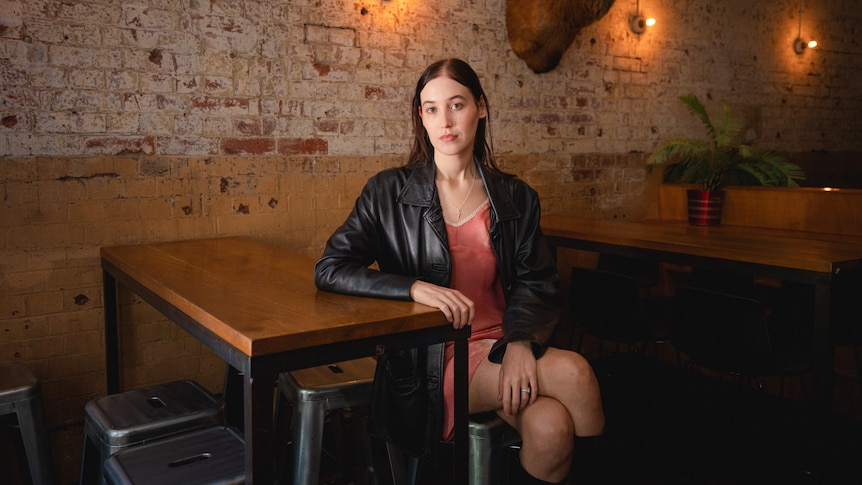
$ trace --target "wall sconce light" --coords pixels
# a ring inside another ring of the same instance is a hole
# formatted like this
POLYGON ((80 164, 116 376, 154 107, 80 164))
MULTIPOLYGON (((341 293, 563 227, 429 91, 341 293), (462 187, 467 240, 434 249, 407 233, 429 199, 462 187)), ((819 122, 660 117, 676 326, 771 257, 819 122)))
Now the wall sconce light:
POLYGON ((802 54, 806 48, 813 48, 817 46, 817 41, 813 40, 806 42, 800 38, 796 38, 794 42, 794 50, 796 54, 802 54))
POLYGON ((799 25, 798 30, 797 37, 794 41, 793 47, 796 54, 801 54, 808 48, 813 48, 817 46, 817 42, 814 40, 807 41, 807 42, 802 39, 801 33, 803 13, 803 0, 800 0, 799 19, 799 25))
POLYGON ((655 25, 656 21, 654 18, 645 18, 641 15, 639 7, 639 0, 637 0, 636 9, 636 13, 630 19, 630 27, 633 32, 637 34, 640 34, 644 32, 646 28, 655 25))

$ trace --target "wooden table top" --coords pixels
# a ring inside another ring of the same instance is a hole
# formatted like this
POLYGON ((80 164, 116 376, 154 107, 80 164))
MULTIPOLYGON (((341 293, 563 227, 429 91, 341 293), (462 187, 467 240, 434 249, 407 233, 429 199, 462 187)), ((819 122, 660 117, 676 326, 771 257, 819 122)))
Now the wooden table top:
POLYGON ((670 222, 654 220, 636 222, 601 220, 554 215, 543 216, 541 226, 544 233, 554 242, 576 241, 652 250, 663 252, 706 257, 822 273, 835 273, 841 270, 862 267, 862 237, 809 232, 724 225, 716 226, 696 226, 681 222, 670 222))
POLYGON ((350 340, 449 325, 437 309, 411 302, 355 297, 316 290, 313 280, 314 260, 284 249, 243 237, 222 238, 101 248, 101 259, 145 287, 248 356, 258 356, 350 340))

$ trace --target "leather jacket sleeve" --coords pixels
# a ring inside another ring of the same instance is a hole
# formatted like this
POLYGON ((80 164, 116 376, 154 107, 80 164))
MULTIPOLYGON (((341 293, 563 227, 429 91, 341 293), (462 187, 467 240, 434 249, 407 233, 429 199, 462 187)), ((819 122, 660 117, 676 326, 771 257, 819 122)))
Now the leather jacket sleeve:
MULTIPOLYGON (((354 208, 342 226, 338 228, 328 240, 323 255, 315 266, 315 282, 318 288, 324 290, 361 296, 406 300, 410 300, 410 288, 420 275, 405 274, 393 265, 389 265, 383 272, 369 267, 374 263, 381 264, 381 248, 386 242, 380 238, 381 231, 386 231, 387 219, 391 220, 393 216, 389 210, 388 217, 383 217, 393 202, 380 199, 388 194, 387 187, 381 187, 378 176, 370 179, 357 199, 354 208)), ((389 225, 388 231, 396 231, 395 225, 389 225)), ((400 252, 410 251, 408 247, 401 247, 400 252)))
MULTIPOLYGON (((492 346, 489 358, 492 362, 501 363, 508 342, 527 340, 532 343, 533 351, 537 358, 542 355, 560 318, 559 277, 555 259, 540 227, 541 211, 538 194, 526 184, 515 179, 506 185, 512 205, 516 210, 516 217, 507 216, 508 212, 501 204, 497 211, 498 222, 491 229, 492 244, 498 256, 507 304, 502 323, 503 337, 492 346)), ((498 195, 497 200, 509 200, 498 195)))

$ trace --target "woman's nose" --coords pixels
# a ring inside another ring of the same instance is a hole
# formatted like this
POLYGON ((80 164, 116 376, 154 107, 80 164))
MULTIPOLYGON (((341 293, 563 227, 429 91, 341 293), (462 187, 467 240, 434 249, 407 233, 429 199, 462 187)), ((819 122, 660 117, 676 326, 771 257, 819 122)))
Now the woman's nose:
POLYGON ((448 127, 452 125, 452 113, 447 110, 446 109, 441 117, 441 123, 443 127, 448 127))

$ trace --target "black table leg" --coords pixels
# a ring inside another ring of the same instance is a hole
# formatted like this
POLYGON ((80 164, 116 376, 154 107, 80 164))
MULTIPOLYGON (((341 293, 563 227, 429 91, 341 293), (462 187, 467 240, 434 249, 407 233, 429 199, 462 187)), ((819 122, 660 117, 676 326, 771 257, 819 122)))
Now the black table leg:
POLYGON ((117 394, 120 390, 119 334, 118 323, 117 283, 116 279, 106 271, 103 271, 104 318, 105 322, 106 369, 107 391, 108 394, 117 394))
POLYGON ((227 366, 223 396, 224 404, 224 420, 226 425, 242 430, 244 429, 244 397, 245 393, 244 386, 244 374, 228 363, 227 366))
POLYGON ((274 440, 273 419, 273 393, 275 376, 269 372, 246 372, 244 383, 244 393, 246 400, 244 424, 246 448, 246 484, 272 484, 274 480, 274 461, 273 444, 274 440))
POLYGON ((831 285, 821 283, 814 286, 815 295, 814 302, 813 356, 814 392, 814 400, 815 411, 822 416, 831 410, 833 389, 834 351, 830 341, 830 299, 831 285))
POLYGON ((454 454, 453 461, 454 483, 467 485, 468 479, 468 455, 469 451, 468 422, 469 404, 467 339, 470 334, 470 327, 459 330, 454 342, 454 421, 454 454))

